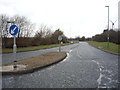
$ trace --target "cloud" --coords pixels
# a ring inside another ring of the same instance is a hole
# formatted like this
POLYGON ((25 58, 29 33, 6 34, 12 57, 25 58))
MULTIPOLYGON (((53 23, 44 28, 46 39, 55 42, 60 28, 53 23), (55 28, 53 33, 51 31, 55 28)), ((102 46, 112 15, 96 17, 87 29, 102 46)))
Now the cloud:
POLYGON ((106 28, 107 22, 107 8, 105 8, 105 5, 109 4, 110 6, 110 18, 114 21, 117 17, 117 7, 118 1, 116 0, 77 0, 1 0, 0 3, 0 13, 5 13, 12 16, 13 15, 17 14, 25 16, 29 18, 32 22, 37 23, 37 25, 42 24, 42 23, 45 24, 52 26, 54 30, 58 28, 61 28, 65 33, 69 37, 74 37, 79 35, 89 37, 98 33, 100 33, 106 28), (71 32, 73 34, 70 34, 70 30, 71 32))

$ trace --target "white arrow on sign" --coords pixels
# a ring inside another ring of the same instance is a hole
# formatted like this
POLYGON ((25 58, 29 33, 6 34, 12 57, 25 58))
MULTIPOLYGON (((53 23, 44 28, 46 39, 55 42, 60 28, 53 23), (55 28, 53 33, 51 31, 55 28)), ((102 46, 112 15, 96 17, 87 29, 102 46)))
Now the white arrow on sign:
POLYGON ((17 27, 13 27, 15 28, 12 30, 11 29, 11 34, 14 34, 14 32, 17 27))

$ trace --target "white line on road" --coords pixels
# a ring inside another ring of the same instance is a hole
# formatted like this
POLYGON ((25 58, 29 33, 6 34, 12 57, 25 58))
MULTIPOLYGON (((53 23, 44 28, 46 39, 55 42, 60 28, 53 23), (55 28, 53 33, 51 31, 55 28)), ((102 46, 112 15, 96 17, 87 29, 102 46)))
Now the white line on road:
MULTIPOLYGON (((94 60, 91 60, 98 65, 100 72, 99 78, 97 80, 98 84, 98 88, 110 88, 112 86, 106 86, 113 82, 115 82, 115 83, 119 81, 115 80, 114 80, 108 76, 105 75, 106 72, 110 74, 108 75, 111 75, 112 71, 108 70, 102 70, 105 69, 101 64, 100 66, 100 63, 94 60), (104 78, 108 80, 108 82, 106 83, 102 83, 102 78, 104 78)), ((112 87, 114 87, 113 85, 112 87)))
POLYGON ((100 71, 100 75, 98 79, 97 80, 98 84, 98 88, 102 88, 100 87, 103 75, 101 72, 102 72, 102 68, 104 68, 104 67, 100 65, 100 63, 94 60, 91 60, 98 65, 100 71))
MULTIPOLYGON (((69 53, 73 50, 70 50, 68 54, 67 52, 67 56, 63 61, 59 62, 62 63, 66 61, 68 59, 69 55, 69 53)), ((48 68, 46 69, 50 70, 54 68, 55 66, 59 64, 58 62, 58 64, 51 66, 48 68)))
POLYGON ((69 57, 69 53, 67 53, 67 57, 62 61, 59 63, 62 63, 66 61, 69 57))

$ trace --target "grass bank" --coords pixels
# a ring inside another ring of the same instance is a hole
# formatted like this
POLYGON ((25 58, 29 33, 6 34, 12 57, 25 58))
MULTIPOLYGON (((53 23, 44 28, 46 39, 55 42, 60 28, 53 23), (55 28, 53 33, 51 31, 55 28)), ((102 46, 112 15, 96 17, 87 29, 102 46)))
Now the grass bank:
POLYGON ((120 45, 113 43, 109 43, 109 48, 108 46, 108 42, 101 42, 91 41, 87 41, 90 45, 94 46, 103 50, 104 50, 114 53, 120 54, 120 45))
MULTIPOLYGON (((17 52, 28 51, 37 50, 50 48, 57 47, 60 45, 58 44, 54 44, 52 45, 48 45, 34 46, 21 48, 17 48, 17 52)), ((9 53, 13 52, 13 49, 11 48, 7 49, 2 49, 2 53, 9 53)), ((66 44, 61 44, 61 46, 64 46, 72 44, 70 43, 64 43, 66 44)))

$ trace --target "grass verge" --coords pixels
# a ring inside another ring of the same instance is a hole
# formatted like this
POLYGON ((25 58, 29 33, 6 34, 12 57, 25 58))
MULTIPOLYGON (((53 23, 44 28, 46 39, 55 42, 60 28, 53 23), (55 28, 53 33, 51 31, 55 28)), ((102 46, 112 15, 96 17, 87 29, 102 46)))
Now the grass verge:
MULTIPOLYGON (((57 47, 61 44, 54 44, 52 45, 45 45, 37 46, 27 47, 21 48, 17 48, 17 52, 28 51, 37 50, 50 48, 57 47)), ((11 48, 12 49, 8 48, 10 49, 2 49, 2 53, 9 53, 13 52, 13 49, 11 48)), ((63 44, 60 46, 64 46, 72 44, 70 43, 66 43, 64 44, 63 44)))
POLYGON ((118 54, 120 54, 120 45, 113 43, 109 43, 109 48, 108 46, 108 42, 101 42, 91 41, 87 41, 90 45, 94 46, 103 50, 107 50, 106 51, 118 54))

